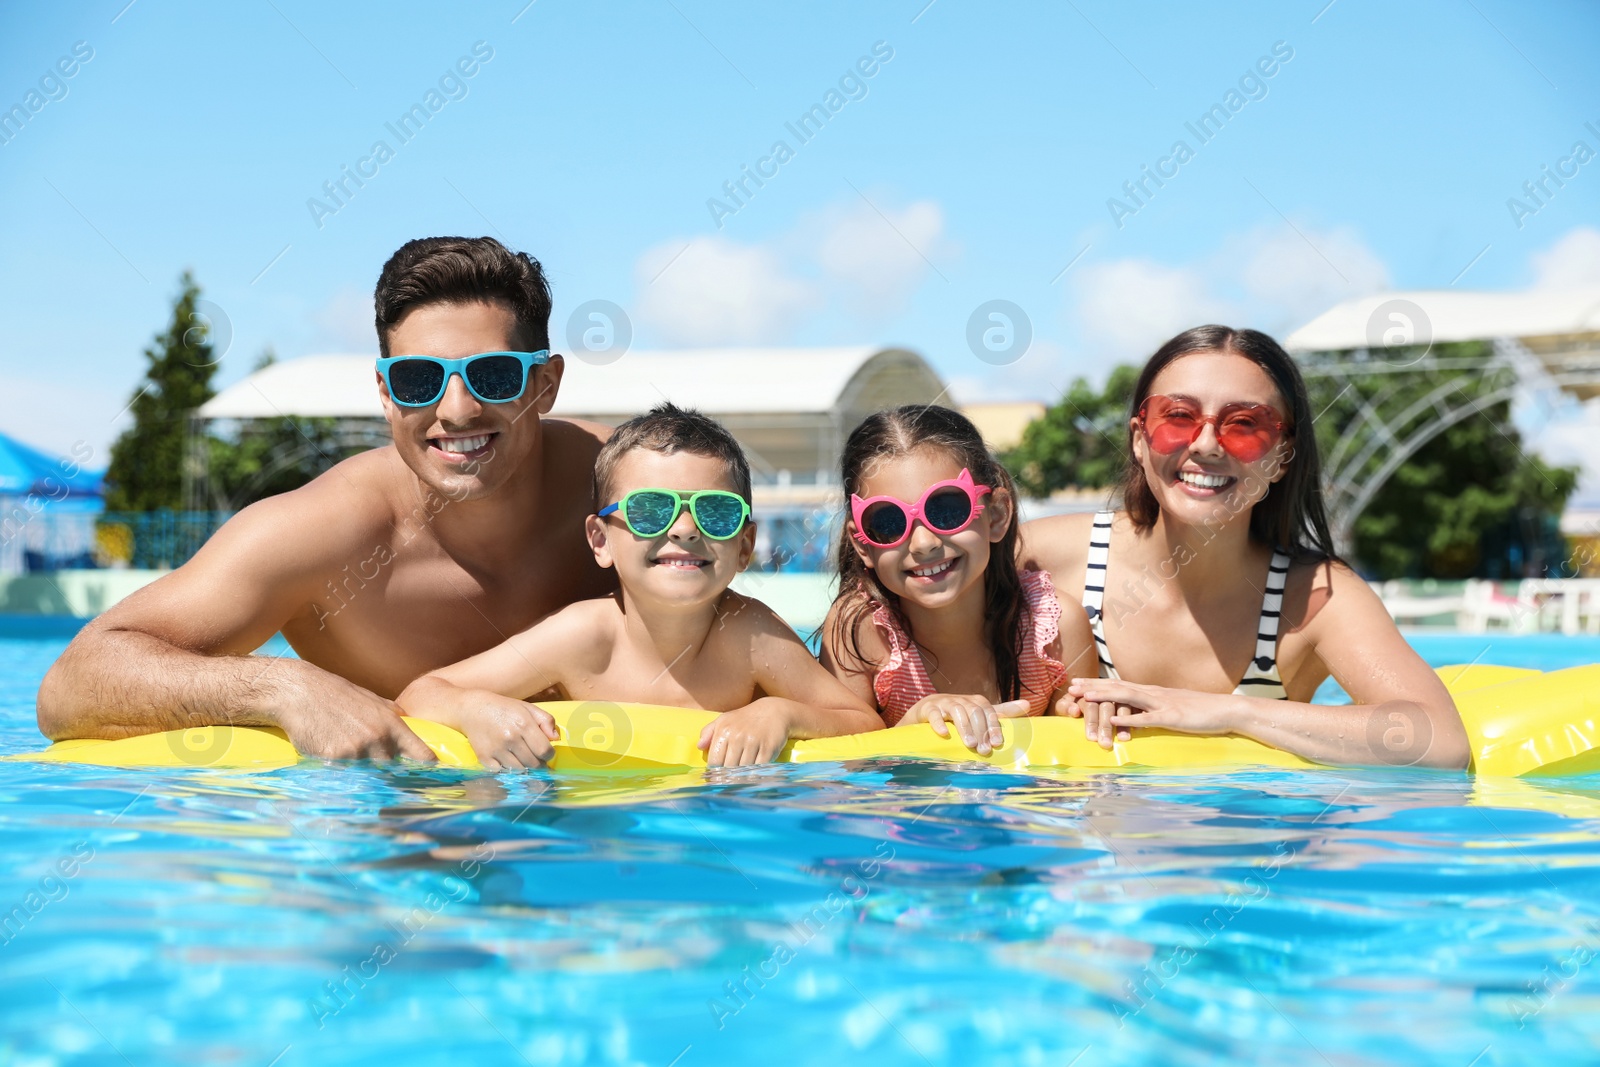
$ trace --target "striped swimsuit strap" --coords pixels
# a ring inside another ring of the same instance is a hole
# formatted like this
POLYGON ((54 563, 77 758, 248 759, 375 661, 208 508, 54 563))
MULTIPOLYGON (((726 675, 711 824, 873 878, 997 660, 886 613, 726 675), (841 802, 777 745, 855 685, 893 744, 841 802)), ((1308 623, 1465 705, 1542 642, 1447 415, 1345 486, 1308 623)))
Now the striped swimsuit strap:
MULTIPOLYGON (((1285 586, 1290 564, 1289 555, 1275 549, 1270 563, 1257 631, 1254 655, 1234 693, 1272 699, 1287 699, 1276 662, 1276 647, 1285 586)), ((1103 607, 1114 512, 1102 511, 1094 515, 1087 558, 1082 603, 1090 621, 1102 677, 1116 679, 1120 678, 1112 661, 1104 630, 1103 607)))

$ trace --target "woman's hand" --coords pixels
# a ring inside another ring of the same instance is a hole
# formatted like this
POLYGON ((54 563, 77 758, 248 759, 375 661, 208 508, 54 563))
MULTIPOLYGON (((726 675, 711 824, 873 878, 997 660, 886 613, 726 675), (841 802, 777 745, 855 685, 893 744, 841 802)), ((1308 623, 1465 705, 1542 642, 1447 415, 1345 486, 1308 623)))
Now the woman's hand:
POLYGON ((1082 717, 1085 721, 1085 737, 1110 751, 1114 742, 1124 742, 1132 737, 1129 729, 1114 729, 1112 719, 1116 711, 1115 702, 1100 702, 1081 699, 1081 690, 1070 685, 1063 695, 1054 702, 1053 711, 1055 715, 1069 717, 1082 717))
POLYGON ((530 703, 486 691, 467 691, 462 694, 462 704, 455 714, 459 727, 486 769, 493 771, 538 768, 548 763, 553 754, 552 740, 559 738, 559 730, 549 713, 530 703))
POLYGON ((1213 694, 1130 682, 1114 679, 1084 678, 1073 679, 1066 692, 1081 705, 1092 739, 1097 739, 1104 748, 1111 748, 1111 730, 1117 730, 1116 740, 1128 740, 1130 728, 1155 727, 1193 735, 1219 735, 1235 732, 1237 726, 1235 714, 1238 698, 1230 694, 1213 694))
POLYGON ((999 719, 1028 716, 1031 704, 1026 700, 1014 700, 996 704, 979 695, 960 695, 936 693, 922 699, 912 706, 896 725, 902 726, 926 721, 940 737, 950 737, 949 725, 955 726, 957 735, 968 748, 985 757, 996 748, 1005 742, 999 719))

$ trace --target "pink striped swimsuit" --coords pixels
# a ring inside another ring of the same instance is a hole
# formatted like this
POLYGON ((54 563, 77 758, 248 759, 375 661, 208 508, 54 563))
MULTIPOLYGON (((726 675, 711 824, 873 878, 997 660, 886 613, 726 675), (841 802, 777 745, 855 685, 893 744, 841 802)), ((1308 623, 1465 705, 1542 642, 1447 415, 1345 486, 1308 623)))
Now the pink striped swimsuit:
MULTIPOLYGON (((1049 575, 1042 571, 1030 571, 1019 574, 1025 604, 1020 623, 1018 668, 1022 697, 1029 700, 1031 715, 1041 715, 1048 709, 1051 696, 1067 677, 1067 668, 1045 651, 1058 639, 1061 608, 1049 575)), ((881 716, 889 727, 895 725, 916 702, 939 691, 930 679, 920 653, 886 605, 874 608, 873 619, 889 648, 888 660, 877 672, 873 684, 881 716)))

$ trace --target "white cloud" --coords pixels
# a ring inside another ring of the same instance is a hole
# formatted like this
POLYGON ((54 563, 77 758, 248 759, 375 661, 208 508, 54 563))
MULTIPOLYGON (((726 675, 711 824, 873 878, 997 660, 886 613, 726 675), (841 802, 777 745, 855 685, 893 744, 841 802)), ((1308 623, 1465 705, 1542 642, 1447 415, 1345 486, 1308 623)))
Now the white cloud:
POLYGON ((1287 333, 1344 300, 1387 290, 1391 284, 1387 265, 1351 230, 1344 228, 1323 232, 1282 227, 1254 231, 1242 240, 1227 242, 1217 264, 1218 269, 1237 255, 1244 261, 1239 275, 1253 319, 1251 326, 1275 334, 1287 333))
POLYGON ((802 317, 835 310, 872 326, 898 314, 936 269, 933 264, 956 255, 957 247, 945 237, 944 213, 936 201, 922 200, 897 209, 880 198, 873 204, 857 198, 802 217, 790 231, 768 242, 748 245, 720 236, 673 239, 646 250, 635 263, 636 298, 634 311, 642 326, 668 344, 782 343, 790 339, 802 317))
POLYGON ((1285 226, 1259 228, 1225 240, 1217 249, 1190 266, 1176 267, 1136 258, 1085 264, 1075 271, 1071 298, 1089 348, 1100 356, 1122 361, 1142 361, 1164 341, 1188 328, 1214 322, 1258 329, 1280 337, 1342 300, 1384 290, 1390 285, 1388 268, 1354 231, 1344 228, 1323 231, 1285 226))
POLYGON ((311 322, 315 328, 314 345, 316 350, 349 353, 376 353, 377 349, 373 295, 350 286, 340 287, 319 309, 311 314, 311 322))
MULTIPOLYGON (((938 204, 930 199, 916 202, 899 211, 887 207, 880 211, 860 199, 854 207, 824 212, 814 256, 827 281, 837 284, 837 295, 848 311, 861 318, 882 319, 900 311, 933 269, 932 264, 949 253, 944 236, 944 215, 938 204)), ((801 230, 815 232, 803 222, 801 230)))
POLYGON ((1163 341, 1185 329, 1210 322, 1235 320, 1237 309, 1212 291, 1202 271, 1169 267, 1145 259, 1122 259, 1099 264, 1085 264, 1075 276, 1076 309, 1087 339, 1112 357, 1124 360, 1142 360, 1163 341))
POLYGON ((1530 258, 1535 272, 1534 289, 1568 288, 1600 284, 1600 231, 1592 227, 1580 227, 1570 231, 1545 252, 1535 254, 1530 258))
POLYGON ((741 244, 721 237, 697 237, 684 246, 682 242, 671 242, 648 249, 636 262, 637 318, 667 343, 682 345, 754 344, 784 341, 801 315, 815 306, 818 298, 812 286, 791 274, 776 252, 766 246, 741 244))

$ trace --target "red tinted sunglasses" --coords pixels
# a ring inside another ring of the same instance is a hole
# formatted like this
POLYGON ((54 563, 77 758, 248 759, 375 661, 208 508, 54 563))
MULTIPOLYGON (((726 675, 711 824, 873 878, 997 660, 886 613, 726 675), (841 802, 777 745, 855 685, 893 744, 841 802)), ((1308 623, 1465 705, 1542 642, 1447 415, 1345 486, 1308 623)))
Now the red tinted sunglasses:
POLYGON ((1228 454, 1240 462, 1255 462, 1268 453, 1283 437, 1288 429, 1276 411, 1267 405, 1240 403, 1227 404, 1214 416, 1203 416, 1198 402, 1185 398, 1154 395, 1147 398, 1139 409, 1139 421, 1152 448, 1160 454, 1171 454, 1192 445, 1207 424, 1212 425, 1219 443, 1228 454))

